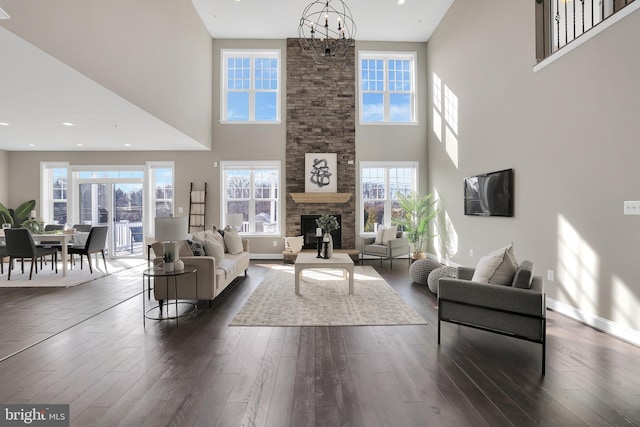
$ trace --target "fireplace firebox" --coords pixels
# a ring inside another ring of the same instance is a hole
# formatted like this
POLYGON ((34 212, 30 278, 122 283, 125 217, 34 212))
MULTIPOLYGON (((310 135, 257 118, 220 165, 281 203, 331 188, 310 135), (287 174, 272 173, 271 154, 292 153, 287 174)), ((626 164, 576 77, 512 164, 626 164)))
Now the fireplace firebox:
MULTIPOLYGON (((320 215, 301 215, 300 219, 301 229, 301 234, 304 238, 303 249, 317 249, 317 243, 316 230, 317 226, 316 219, 320 218, 320 215)), ((336 230, 331 231, 331 235, 333 240, 333 245, 334 249, 342 249, 342 232, 341 215, 334 215, 341 227, 336 230)))

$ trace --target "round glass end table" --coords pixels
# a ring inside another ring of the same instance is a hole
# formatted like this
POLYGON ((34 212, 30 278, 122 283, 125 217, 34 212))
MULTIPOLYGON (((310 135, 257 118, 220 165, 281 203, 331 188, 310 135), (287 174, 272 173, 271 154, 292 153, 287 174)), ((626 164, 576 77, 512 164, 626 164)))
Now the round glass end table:
POLYGON ((161 267, 154 267, 148 268, 143 271, 143 325, 146 326, 146 319, 155 320, 168 320, 175 319, 178 327, 178 318, 187 316, 190 312, 179 313, 178 309, 179 305, 185 305, 195 309, 197 314, 197 303, 183 301, 179 301, 178 296, 178 277, 189 274, 196 274, 196 295, 198 294, 197 268, 191 265, 185 265, 183 270, 167 272, 161 267), (153 285, 155 288, 157 279, 163 278, 166 286, 167 302, 167 310, 166 317, 162 315, 163 304, 160 303, 149 308, 146 308, 144 292, 145 288, 145 280, 152 278, 154 283, 153 285), (175 303, 173 304, 175 308, 175 314, 171 315, 169 311, 170 307, 169 298, 169 289, 171 278, 173 278, 174 295, 175 303), (158 316, 152 316, 156 310, 160 311, 158 316))

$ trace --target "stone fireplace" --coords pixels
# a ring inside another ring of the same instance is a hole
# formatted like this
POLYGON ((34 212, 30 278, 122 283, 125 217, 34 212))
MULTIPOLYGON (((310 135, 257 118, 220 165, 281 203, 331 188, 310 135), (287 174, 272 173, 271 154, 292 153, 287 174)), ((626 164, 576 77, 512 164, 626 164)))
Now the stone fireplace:
MULTIPOLYGON (((334 238, 334 248, 354 249, 356 242, 355 223, 356 219, 355 112, 356 90, 355 52, 339 64, 318 64, 308 55, 302 52, 298 39, 287 39, 286 130, 286 210, 285 227, 287 236, 298 236, 302 234, 302 216, 329 214, 341 217, 340 239, 334 238), (337 193, 305 193, 305 153, 337 153, 337 193)), ((313 221, 312 244, 315 249, 315 221, 313 221)))
MULTIPOLYGON (((321 215, 301 215, 300 222, 301 226, 300 235, 304 237, 303 244, 303 249, 317 249, 317 240, 316 231, 317 225, 316 221, 321 215)), ((341 215, 334 215, 336 218, 341 228, 334 230, 330 233, 332 237, 334 249, 342 249, 342 230, 341 215)))

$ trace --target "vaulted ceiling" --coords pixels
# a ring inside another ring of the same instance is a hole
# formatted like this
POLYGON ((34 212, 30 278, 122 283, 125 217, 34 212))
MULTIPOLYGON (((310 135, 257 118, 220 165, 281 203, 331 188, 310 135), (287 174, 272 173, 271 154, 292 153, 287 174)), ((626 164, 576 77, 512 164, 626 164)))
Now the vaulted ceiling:
MULTIPOLYGON (((10 20, 0 20, 0 45, 3 53, 0 74, 3 88, 0 98, 0 149, 10 151, 54 151, 201 150, 209 148, 193 138, 110 89, 100 84, 8 30, 10 20)), ((261 0, 192 0, 193 5, 212 37, 218 39, 281 39, 298 37, 298 24, 307 1, 287 0, 272 2, 261 0)), ((454 0, 347 0, 357 27, 356 40, 426 42, 454 0)), ((11 17, 12 11, 10 0, 0 0, 0 7, 11 17)), ((60 2, 59 7, 64 8, 67 2, 60 2)), ((145 60, 143 52, 139 60, 145 60)))

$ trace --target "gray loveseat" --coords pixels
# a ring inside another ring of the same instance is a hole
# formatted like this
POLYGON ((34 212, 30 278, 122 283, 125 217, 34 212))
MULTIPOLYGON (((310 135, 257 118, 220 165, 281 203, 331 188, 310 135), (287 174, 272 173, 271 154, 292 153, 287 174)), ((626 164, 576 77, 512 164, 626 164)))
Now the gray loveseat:
POLYGON ((542 374, 545 374, 546 328, 546 303, 542 277, 533 276, 533 264, 529 261, 523 261, 519 266, 510 286, 479 283, 471 281, 475 270, 472 268, 458 267, 458 278, 441 278, 439 282, 438 303, 438 345, 441 338, 441 322, 450 322, 542 344, 542 374))

